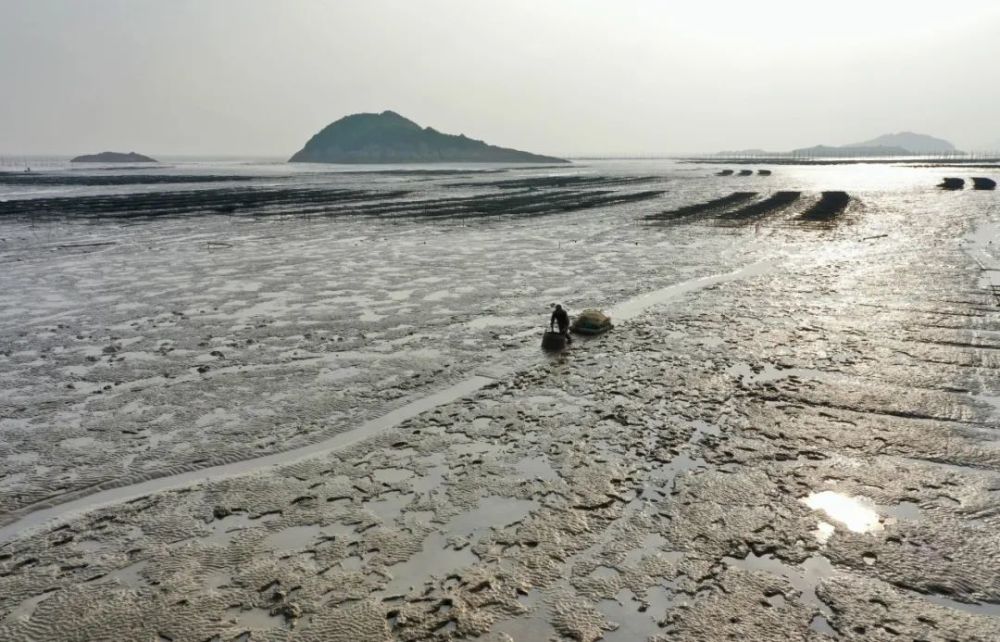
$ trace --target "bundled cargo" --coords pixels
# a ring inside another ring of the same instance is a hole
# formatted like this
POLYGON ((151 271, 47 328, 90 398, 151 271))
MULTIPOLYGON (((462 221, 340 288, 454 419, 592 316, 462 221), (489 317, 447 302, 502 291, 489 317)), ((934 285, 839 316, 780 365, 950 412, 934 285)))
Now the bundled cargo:
POLYGON ((586 309, 575 318, 571 327, 572 331, 579 334, 592 335, 598 335, 608 331, 613 327, 610 316, 605 315, 602 311, 595 309, 586 309))

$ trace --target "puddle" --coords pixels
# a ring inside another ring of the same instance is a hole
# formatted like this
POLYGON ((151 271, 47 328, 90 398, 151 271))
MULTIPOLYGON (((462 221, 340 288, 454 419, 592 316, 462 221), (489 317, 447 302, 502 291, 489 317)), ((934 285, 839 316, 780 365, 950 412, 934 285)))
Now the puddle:
POLYGON ((363 507, 367 510, 375 515, 384 523, 392 523, 399 517, 405 507, 411 503, 414 498, 414 493, 402 493, 395 491, 381 494, 377 500, 365 503, 363 507))
POLYGON ((535 500, 516 499, 496 496, 490 496, 480 500, 477 508, 458 515, 450 520, 443 530, 451 535, 470 536, 476 532, 489 528, 500 529, 522 520, 539 505, 535 500))
POLYGON ((140 574, 143 569, 148 565, 148 561, 144 560, 127 566, 109 573, 100 579, 100 583, 109 582, 116 582, 125 588, 137 589, 145 585, 146 581, 140 574))
POLYGON ((741 362, 728 367, 725 373, 739 378, 748 383, 768 383, 792 377, 803 379, 821 379, 827 374, 820 370, 800 368, 779 368, 769 363, 764 363, 758 371, 752 368, 749 363, 741 362))
POLYGON ((708 435, 713 436, 717 436, 721 434, 721 430, 719 426, 715 424, 711 424, 703 420, 695 419, 687 423, 694 427, 694 431, 687 443, 698 444, 704 436, 708 435))
POLYGON ((875 505, 871 500, 863 497, 852 497, 832 491, 823 491, 818 493, 813 493, 801 501, 814 510, 822 511, 832 520, 841 524, 851 531, 857 533, 870 533, 884 530, 875 505))
POLYGON ((501 528, 521 520, 537 507, 537 501, 490 496, 481 500, 476 508, 454 517, 441 530, 430 535, 425 541, 421 550, 408 560, 389 569, 393 578, 383 593, 390 595, 407 592, 411 587, 421 586, 433 576, 439 579, 475 563, 477 559, 468 546, 457 550, 447 544, 450 537, 469 537, 487 528, 501 528))
POLYGON ((493 444, 474 441, 462 443, 454 444, 448 446, 450 451, 459 455, 466 455, 481 454, 492 451, 498 451, 499 447, 493 444))
POLYGON ((363 559, 358 556, 350 556, 341 560, 339 564, 343 570, 357 571, 361 569, 364 563, 363 559))
POLYGON ((616 569, 609 566, 600 565, 591 572, 591 577, 599 579, 616 579, 620 574, 616 569))
POLYGON ((826 617, 820 614, 816 614, 810 622, 809 628, 818 633, 831 637, 837 637, 838 635, 836 631, 831 627, 826 617))
POLYGON ((221 546, 227 546, 240 532, 262 525, 263 519, 251 520, 249 516, 245 513, 233 513, 221 519, 218 519, 210 523, 213 532, 203 538, 203 539, 210 543, 221 546))
POLYGON ((301 551, 317 541, 324 532, 319 525, 308 525, 306 526, 294 526, 269 534, 260 542, 261 546, 268 550, 281 551, 301 551))
POLYGON ((216 590, 229 585, 232 580, 232 576, 230 573, 223 571, 215 571, 208 574, 202 582, 203 587, 207 590, 216 590))
POLYGON ((285 628, 285 618, 280 615, 272 615, 263 609, 257 608, 243 609, 237 606, 229 608, 225 611, 226 619, 235 621, 235 628, 247 630, 266 630, 280 628, 285 628))
POLYGON ((647 592, 646 603, 639 600, 629 589, 621 589, 614 600, 603 600, 596 605, 598 609, 609 621, 619 624, 617 628, 604 634, 601 639, 606 642, 628 642, 644 640, 664 633, 658 623, 673 603, 670 593, 663 586, 655 586, 647 592))
POLYGON ((691 458, 686 452, 682 452, 669 462, 654 469, 651 473, 650 479, 654 481, 665 481, 672 480, 683 473, 690 473, 700 469, 707 468, 707 464, 702 458, 691 458))
MULTIPOLYGON (((415 493, 422 494, 428 493, 440 487, 443 482, 445 473, 449 470, 448 466, 442 463, 436 463, 422 475, 410 480, 410 486, 415 493)), ((443 461, 443 455, 437 455, 435 461, 443 461)))
POLYGON ((514 467, 519 477, 530 480, 554 481, 560 478, 558 473, 552 468, 547 457, 543 456, 522 458, 514 467))
POLYGON ((435 516, 435 512, 430 510, 425 511, 410 511, 406 513, 406 519, 421 524, 430 524, 435 516))
POLYGON ((676 552, 664 552, 659 549, 668 541, 657 533, 648 533, 643 539, 638 548, 630 550, 624 559, 622 563, 625 567, 630 567, 639 563, 643 558, 656 556, 665 557, 672 560, 676 560, 682 558, 684 553, 676 552))
POLYGON ((968 603, 959 601, 940 595, 931 594, 920 596, 931 602, 940 606, 962 611, 972 614, 996 618, 1000 617, 1000 603, 968 603))
POLYGON ((751 552, 743 559, 724 557, 722 561, 728 565, 746 570, 760 571, 786 579, 794 588, 800 592, 804 603, 819 610, 820 614, 829 617, 830 611, 826 604, 819 599, 815 590, 820 581, 829 577, 833 574, 834 570, 828 558, 820 555, 815 555, 807 559, 799 566, 793 566, 782 561, 770 554, 758 556, 751 552))
POLYGON ((406 593, 411 589, 422 586, 432 578, 442 579, 448 575, 475 563, 477 559, 468 546, 459 551, 449 546, 445 534, 433 533, 425 540, 422 549, 405 562, 388 567, 392 578, 383 592, 385 596, 406 593))
POLYGON ((899 520, 919 520, 922 516, 922 510, 918 503, 910 501, 905 501, 890 505, 878 505, 878 510, 892 518, 899 520))
POLYGON ((527 595, 521 597, 521 603, 527 610, 526 614, 498 621, 492 626, 491 631, 495 637, 500 634, 506 634, 515 642, 533 642, 557 638, 557 632, 550 623, 542 599, 542 592, 536 589, 531 589, 527 595))
POLYGON ((25 621, 30 619, 39 604, 53 595, 57 591, 50 591, 23 601, 9 613, 6 619, 10 621, 18 620, 25 621))
POLYGON ((388 484, 397 483, 413 477, 414 473, 409 470, 398 468, 380 468, 373 471, 372 476, 376 481, 388 484))

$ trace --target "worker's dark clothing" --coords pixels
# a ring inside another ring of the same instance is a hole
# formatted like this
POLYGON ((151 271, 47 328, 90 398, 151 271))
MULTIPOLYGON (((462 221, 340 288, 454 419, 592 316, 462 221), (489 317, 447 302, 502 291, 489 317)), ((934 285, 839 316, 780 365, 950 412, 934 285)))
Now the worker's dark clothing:
POLYGON ((567 337, 567 340, 570 340, 568 332, 569 326, 569 316, 565 309, 559 308, 553 311, 550 321, 550 328, 557 323, 559 328, 559 333, 567 337))

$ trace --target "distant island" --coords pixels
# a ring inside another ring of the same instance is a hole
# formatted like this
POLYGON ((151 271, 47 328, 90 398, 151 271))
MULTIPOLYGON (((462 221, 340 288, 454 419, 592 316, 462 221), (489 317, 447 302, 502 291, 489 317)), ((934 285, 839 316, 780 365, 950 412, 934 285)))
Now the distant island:
POLYGON ((422 128, 414 122, 392 111, 385 111, 380 114, 362 113, 346 116, 334 122, 312 137, 301 150, 291 157, 290 162, 335 163, 428 163, 443 162, 544 163, 569 163, 563 159, 495 146, 461 135, 444 134, 430 127, 422 128))
POLYGON ((75 163, 155 163, 159 162, 150 157, 133 152, 125 153, 108 151, 95 154, 78 156, 70 160, 75 163))
POLYGON ((965 153, 956 149, 952 143, 946 140, 912 132, 902 132, 893 134, 886 134, 867 141, 847 145, 837 146, 818 145, 811 147, 795 149, 789 152, 770 152, 759 149, 721 152, 715 155, 724 157, 741 156, 770 157, 806 157, 829 158, 911 156, 932 155, 961 155, 965 153))
POLYGON ((865 142, 849 145, 845 147, 869 147, 874 148, 878 147, 899 148, 913 154, 938 154, 959 152, 955 146, 949 141, 927 135, 910 132, 902 132, 894 134, 886 134, 865 142))

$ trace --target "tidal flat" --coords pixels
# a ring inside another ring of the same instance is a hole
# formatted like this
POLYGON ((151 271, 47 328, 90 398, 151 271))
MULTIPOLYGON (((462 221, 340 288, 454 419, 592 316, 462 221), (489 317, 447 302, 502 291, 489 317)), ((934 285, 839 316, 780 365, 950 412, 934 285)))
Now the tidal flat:
POLYGON ((717 167, 658 161, 610 161, 541 168, 472 167, 338 171, 260 165, 181 164, 113 180, 107 172, 52 171, 36 185, 23 177, 0 185, 0 640, 298 641, 439 640, 992 640, 1000 638, 1000 207, 995 191, 939 191, 940 169, 884 166, 774 167, 772 175, 716 176, 717 167), (549 356, 537 347, 553 303, 610 310, 616 328, 549 356))

